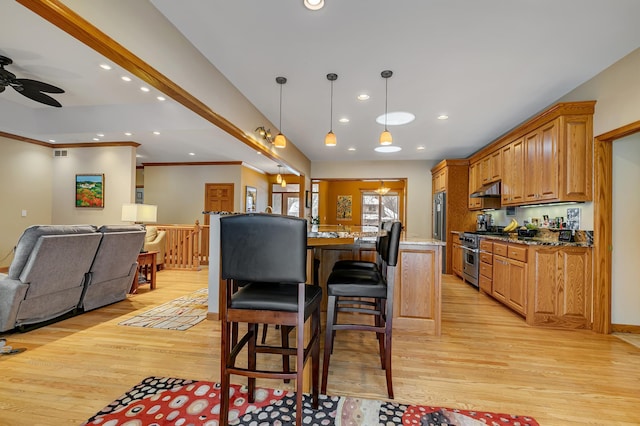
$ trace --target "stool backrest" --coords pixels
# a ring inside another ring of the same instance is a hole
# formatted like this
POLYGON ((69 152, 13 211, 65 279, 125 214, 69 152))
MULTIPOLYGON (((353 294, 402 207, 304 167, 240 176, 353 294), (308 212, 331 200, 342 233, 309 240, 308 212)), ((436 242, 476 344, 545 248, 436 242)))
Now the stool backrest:
POLYGON ((398 258, 400 235, 402 230, 402 226, 401 222, 396 221, 391 224, 390 230, 387 230, 387 245, 382 247, 383 249, 381 253, 383 260, 387 266, 396 266, 398 258))
POLYGON ((253 213, 247 214, 225 216, 220 219, 221 269, 221 278, 255 282, 301 283, 306 282, 307 230, 307 220, 299 218, 268 214, 253 213))

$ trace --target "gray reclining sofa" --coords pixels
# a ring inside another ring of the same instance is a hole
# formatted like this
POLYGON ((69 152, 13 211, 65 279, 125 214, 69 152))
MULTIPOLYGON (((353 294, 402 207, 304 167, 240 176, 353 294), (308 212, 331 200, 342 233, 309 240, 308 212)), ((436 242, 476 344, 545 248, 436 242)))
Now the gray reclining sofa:
POLYGON ((7 274, 0 274, 0 332, 53 320, 66 314, 94 309, 124 299, 130 287, 137 270, 137 256, 144 243, 145 231, 141 225, 119 226, 104 226, 99 229, 92 225, 34 225, 24 231, 15 248, 14 257, 7 274))

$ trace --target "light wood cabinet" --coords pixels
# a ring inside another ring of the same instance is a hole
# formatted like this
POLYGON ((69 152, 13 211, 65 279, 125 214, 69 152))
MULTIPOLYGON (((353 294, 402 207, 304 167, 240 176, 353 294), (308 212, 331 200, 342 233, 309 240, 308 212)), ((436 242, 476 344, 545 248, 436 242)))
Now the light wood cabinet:
POLYGON ((479 284, 480 291, 488 294, 492 294, 493 290, 493 242, 485 239, 480 239, 480 257, 479 284))
POLYGON ((524 200, 524 181, 523 177, 524 163, 524 138, 520 138, 506 146, 502 150, 502 164, 503 170, 502 177, 501 200, 503 206, 521 204, 524 200))
POLYGON ((526 315, 527 303, 527 265, 526 260, 527 248, 512 244, 494 242, 493 247, 494 254, 493 257, 492 296, 523 316, 526 315), (524 256, 525 261, 519 260, 524 256))
POLYGON ((501 158, 502 160, 501 150, 499 149, 484 157, 481 161, 481 176, 482 184, 488 184, 500 180, 502 175, 502 165, 501 158))
POLYGON ((447 169, 445 168, 436 173, 432 175, 432 188, 433 194, 440 192, 446 191, 447 187, 447 169))
POLYGON ((481 160, 471 164, 469 167, 469 191, 468 206, 469 210, 479 210, 489 208, 500 208, 500 203, 499 198, 479 198, 471 197, 471 194, 479 189, 484 185, 483 178, 483 161, 481 160))
MULTIPOLYGON (((461 245, 453 241, 452 246, 452 273, 462 278, 463 276, 463 250, 461 245)), ((457 234, 453 234, 456 236, 457 238, 457 234)))
POLYGON ((585 247, 539 247, 530 253, 529 289, 529 306, 527 314, 527 321, 530 325, 572 329, 592 329, 591 303, 592 299, 592 249, 585 247))
POLYGON ((558 126, 559 118, 532 132, 525 136, 525 189, 524 200, 528 202, 538 202, 558 199, 558 187, 559 183, 558 174, 558 159, 559 155, 558 146, 558 126))

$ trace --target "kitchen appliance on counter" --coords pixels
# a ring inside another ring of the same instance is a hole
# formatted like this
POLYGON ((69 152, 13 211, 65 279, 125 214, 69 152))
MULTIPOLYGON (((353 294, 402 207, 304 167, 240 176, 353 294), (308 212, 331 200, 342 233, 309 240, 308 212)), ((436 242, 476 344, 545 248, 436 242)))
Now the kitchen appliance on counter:
MULTIPOLYGON (((439 192, 433 195, 433 230, 432 228, 433 239, 445 242, 447 237, 446 226, 446 192, 439 192)), ((446 272, 446 250, 442 250, 442 270, 446 272)))
POLYGON ((492 215, 490 214, 478 214, 477 217, 477 222, 476 231, 481 232, 486 232, 490 230, 492 226, 492 215))
POLYGON ((459 234, 459 241, 462 247, 463 253, 463 276, 465 281, 477 288, 479 288, 479 267, 480 263, 479 256, 480 251, 479 248, 479 234, 473 233, 466 232, 459 234))

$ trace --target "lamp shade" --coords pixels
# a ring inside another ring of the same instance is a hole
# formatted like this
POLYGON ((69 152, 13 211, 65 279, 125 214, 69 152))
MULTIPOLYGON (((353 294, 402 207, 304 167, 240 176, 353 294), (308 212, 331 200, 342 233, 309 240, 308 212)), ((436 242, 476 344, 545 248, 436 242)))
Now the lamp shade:
POLYGON ((325 138, 325 145, 328 146, 336 146, 336 142, 337 143, 335 134, 331 131, 329 132, 328 132, 325 138))
POLYGON ((286 140, 285 136, 281 133, 279 133, 276 137, 274 141, 274 146, 277 148, 285 148, 286 146, 286 140))
POLYGON ((392 137, 391 133, 387 130, 386 130, 382 132, 380 136, 380 145, 388 145, 392 144, 392 137))
POLYGON ((157 221, 157 205, 137 204, 123 204, 122 209, 122 213, 121 220, 125 222, 127 221, 132 222, 145 223, 143 222, 151 223, 157 221))

